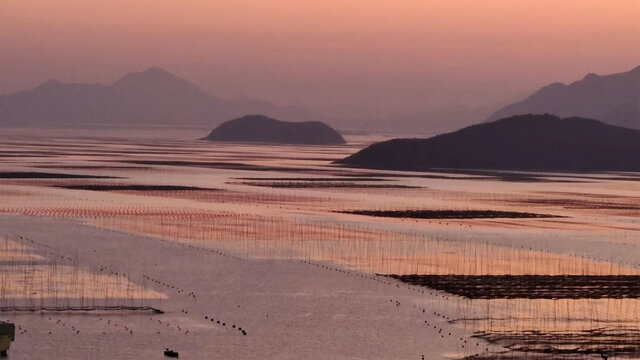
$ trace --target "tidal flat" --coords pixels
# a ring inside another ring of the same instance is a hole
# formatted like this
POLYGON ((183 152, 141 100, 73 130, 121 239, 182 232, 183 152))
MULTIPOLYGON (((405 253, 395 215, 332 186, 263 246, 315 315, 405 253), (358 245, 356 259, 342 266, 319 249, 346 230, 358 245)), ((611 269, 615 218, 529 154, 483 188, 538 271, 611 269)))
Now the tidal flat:
POLYGON ((3 319, 16 323, 16 338, 10 352, 11 359, 164 359, 163 349, 173 348, 185 359, 463 359, 563 359, 640 358, 640 292, 634 282, 640 275, 640 173, 584 174, 461 171, 407 172, 353 169, 331 164, 380 138, 352 135, 345 146, 279 146, 204 142, 195 134, 184 134, 177 140, 165 133, 135 141, 120 133, 71 138, 62 133, 47 137, 21 132, 18 138, 4 134, 0 142, 0 197, 0 308, 3 319))

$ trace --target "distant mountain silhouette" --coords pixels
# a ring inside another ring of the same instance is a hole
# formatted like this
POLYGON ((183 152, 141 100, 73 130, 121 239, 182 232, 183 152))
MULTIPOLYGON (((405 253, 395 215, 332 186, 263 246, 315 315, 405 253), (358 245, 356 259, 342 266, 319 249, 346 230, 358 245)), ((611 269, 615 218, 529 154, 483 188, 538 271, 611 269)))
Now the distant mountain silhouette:
POLYGON ((250 113, 262 113, 288 120, 325 120, 322 116, 299 108, 278 106, 262 101, 250 99, 239 99, 235 100, 213 97, 192 83, 157 67, 153 67, 143 71, 126 75, 111 86, 96 84, 67 84, 54 80, 49 81, 33 89, 12 94, 0 96, 0 126, 44 126, 48 127, 65 126, 73 127, 82 126, 129 126, 146 125, 173 126, 210 126, 227 119, 250 113))
POLYGON ((402 134, 417 134, 434 135, 452 131, 481 122, 484 119, 505 103, 498 105, 490 105, 473 107, 464 105, 450 105, 431 108, 420 112, 409 114, 403 114, 378 118, 372 118, 356 123, 360 128, 376 132, 402 134))
POLYGON ((274 119, 261 115, 248 115, 236 119, 225 122, 220 125, 215 129, 204 139, 212 141, 243 142, 257 142, 266 143, 289 144, 326 145, 333 144, 341 144, 345 143, 344 138, 337 132, 327 125, 321 122, 287 122, 274 119))
POLYGON ((475 169, 561 171, 640 171, 640 131, 605 124, 599 121, 575 117, 562 119, 551 114, 537 115, 528 114, 510 117, 493 122, 471 126, 454 132, 437 136, 427 139, 396 139, 374 144, 348 157, 336 162, 354 167, 415 171, 435 169, 475 169))
POLYGON ((513 115, 535 113, 539 114, 550 113, 563 117, 576 116, 595 119, 614 125, 640 129, 640 65, 634 69, 628 72, 602 76, 594 74, 589 74, 581 80, 568 85, 556 83, 544 87, 522 101, 506 106, 488 118, 491 121, 513 115))

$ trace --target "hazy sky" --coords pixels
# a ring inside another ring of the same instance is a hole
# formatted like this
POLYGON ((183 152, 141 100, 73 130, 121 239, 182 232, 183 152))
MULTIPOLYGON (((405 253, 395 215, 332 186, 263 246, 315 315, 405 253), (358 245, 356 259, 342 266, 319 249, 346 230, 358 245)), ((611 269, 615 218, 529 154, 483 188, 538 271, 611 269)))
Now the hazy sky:
POLYGON ((628 70, 640 64, 640 0, 328 0, 323 1, 289 0, 0 0, 0 93, 9 93, 31 87, 54 77, 62 81, 111 83, 124 73, 156 65, 194 81, 212 94, 225 97, 256 97, 282 104, 299 105, 334 116, 364 116, 413 112, 434 106, 456 103, 479 104, 503 101, 553 81, 572 81, 592 72, 603 74, 628 70))

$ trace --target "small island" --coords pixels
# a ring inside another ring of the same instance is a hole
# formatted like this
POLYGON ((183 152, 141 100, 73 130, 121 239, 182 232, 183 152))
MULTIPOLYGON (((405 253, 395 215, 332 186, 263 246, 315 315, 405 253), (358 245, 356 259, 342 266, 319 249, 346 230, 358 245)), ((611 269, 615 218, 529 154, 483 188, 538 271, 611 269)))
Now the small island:
POLYGON ((338 132, 322 122, 317 121, 301 122, 288 122, 278 120, 261 115, 247 115, 223 123, 213 130, 204 140, 224 142, 249 142, 279 144, 324 145, 331 145, 344 144, 346 141, 338 132))
POLYGON ((412 171, 425 171, 437 169, 476 169, 499 170, 556 171, 578 172, 589 171, 640 171, 640 131, 606 124, 596 120, 574 117, 562 119, 550 114, 537 115, 530 114, 508 117, 494 122, 475 125, 453 132, 426 139, 396 139, 374 144, 336 163, 359 168, 412 171))

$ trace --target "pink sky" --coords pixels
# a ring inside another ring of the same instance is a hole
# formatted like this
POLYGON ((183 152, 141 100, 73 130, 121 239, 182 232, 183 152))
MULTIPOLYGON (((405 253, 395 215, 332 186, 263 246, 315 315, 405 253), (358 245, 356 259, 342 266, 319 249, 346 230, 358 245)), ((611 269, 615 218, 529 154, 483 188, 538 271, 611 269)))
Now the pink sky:
POLYGON ((435 106, 455 103, 478 104, 501 102, 554 81, 571 82, 590 72, 602 74, 625 71, 640 65, 640 1, 634 0, 351 0, 317 1, 281 0, 0 0, 0 93, 8 93, 32 87, 51 78, 76 82, 112 82, 125 73, 157 65, 195 82, 214 95, 226 97, 256 97, 282 104, 299 105, 334 116, 362 116, 408 113, 435 106))

